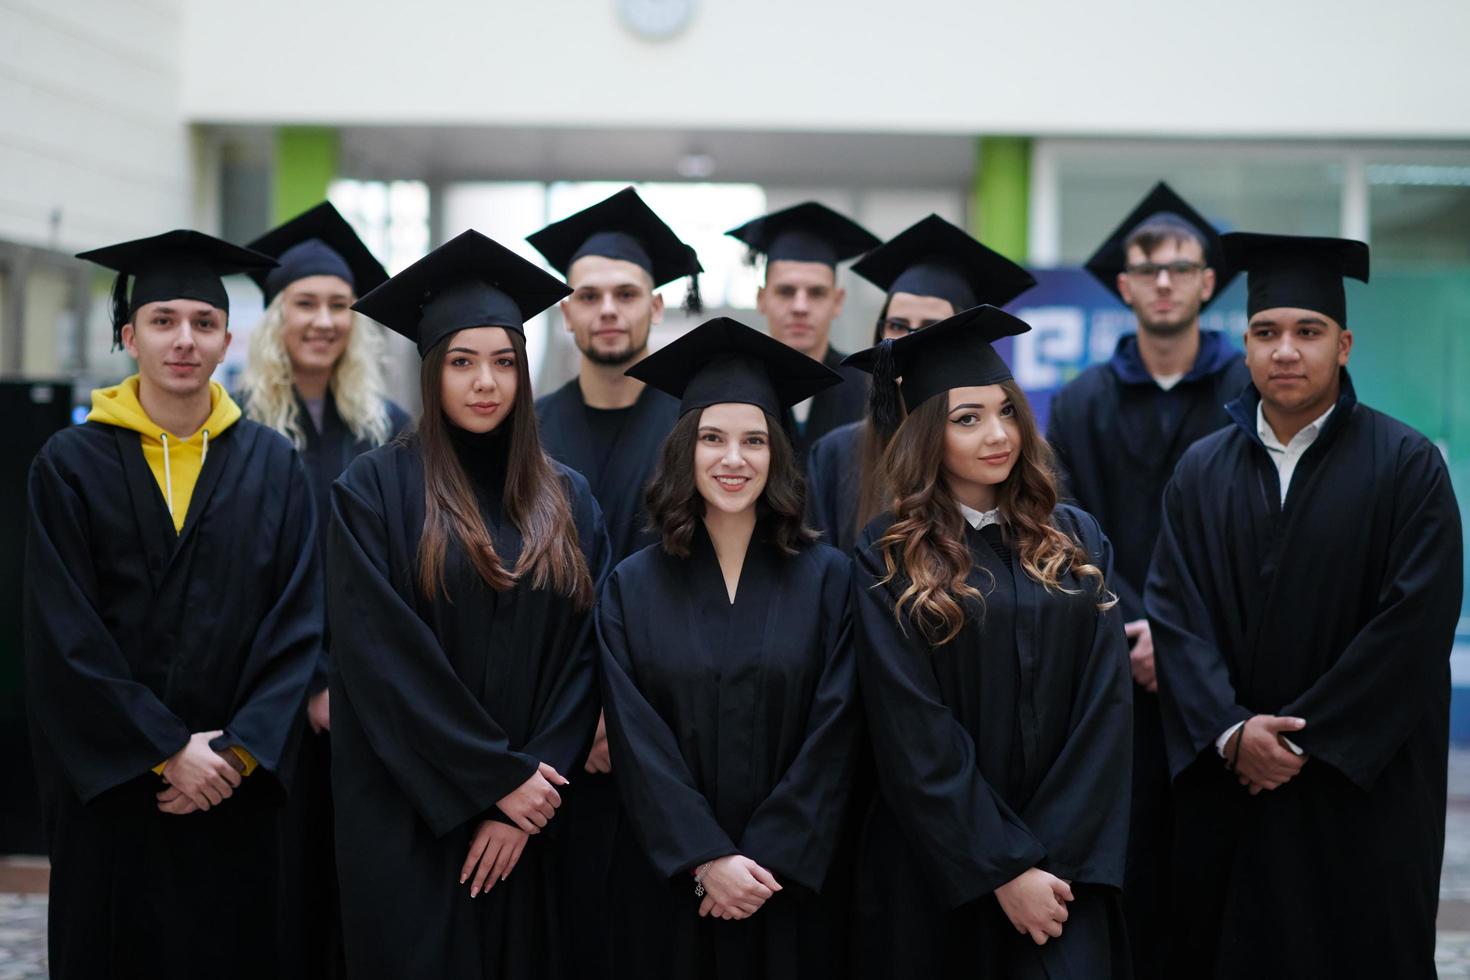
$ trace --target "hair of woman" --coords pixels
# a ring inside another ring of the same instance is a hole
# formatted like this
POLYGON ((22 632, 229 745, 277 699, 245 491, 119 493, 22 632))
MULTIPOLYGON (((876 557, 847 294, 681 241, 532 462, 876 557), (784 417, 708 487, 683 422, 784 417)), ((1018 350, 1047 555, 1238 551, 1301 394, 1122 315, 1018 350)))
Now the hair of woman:
POLYGON ((444 564, 451 536, 458 540, 475 570, 490 588, 504 592, 522 581, 572 597, 581 608, 590 608, 594 598, 592 581, 582 553, 566 490, 554 467, 541 448, 524 339, 518 331, 506 330, 516 357, 517 383, 516 405, 501 424, 509 427, 508 465, 504 489, 505 513, 522 535, 523 543, 514 570, 505 569, 479 510, 471 482, 455 452, 442 404, 441 381, 446 351, 455 334, 446 337, 423 356, 420 377, 424 410, 415 432, 422 454, 425 478, 425 519, 418 549, 418 585, 427 597, 444 590, 444 564))
MULTIPOLYGON (((663 444, 658 469, 645 491, 645 505, 650 517, 648 527, 661 533, 663 550, 676 557, 688 557, 695 532, 705 513, 705 503, 696 483, 694 458, 702 412, 692 409, 680 418, 663 444)), ((766 484, 756 504, 758 519, 769 523, 771 541, 787 556, 796 554, 800 546, 814 542, 819 535, 803 525, 806 492, 804 480, 796 464, 791 444, 779 421, 765 413, 770 451, 770 462, 766 484)))
MULTIPOLYGON (((292 365, 283 340, 285 292, 275 296, 249 338, 247 362, 241 384, 246 416, 288 437, 299 451, 306 447, 306 424, 295 394, 292 365)), ((392 435, 387 403, 387 386, 382 360, 384 345, 381 327, 354 311, 353 326, 342 354, 334 366, 329 386, 337 413, 356 439, 378 447, 392 435)))
MULTIPOLYGON (((939 395, 924 402, 905 418, 884 456, 884 467, 892 492, 893 522, 878 543, 887 572, 880 585, 896 580, 904 586, 894 610, 901 623, 910 616, 930 642, 942 646, 957 637, 965 622, 964 600, 972 600, 984 609, 984 596, 966 581, 973 565, 963 530, 963 517, 942 473, 944 444, 949 415, 948 398, 939 395)), ((1117 598, 1107 591, 1101 572, 1078 542, 1051 522, 1058 497, 1050 450, 1041 436, 1025 396, 1013 379, 1000 383, 1016 412, 1021 444, 1017 460, 1007 479, 997 487, 997 502, 1006 532, 1023 571, 1049 591, 1076 594, 1079 590, 1065 587, 1061 580, 1069 573, 1094 582, 1099 611, 1111 608, 1117 598)))

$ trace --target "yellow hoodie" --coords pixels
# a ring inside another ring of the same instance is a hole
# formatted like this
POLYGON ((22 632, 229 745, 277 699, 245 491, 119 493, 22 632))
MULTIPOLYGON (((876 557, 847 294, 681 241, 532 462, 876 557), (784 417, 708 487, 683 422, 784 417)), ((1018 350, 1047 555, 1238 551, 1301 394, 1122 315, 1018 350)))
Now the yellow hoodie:
POLYGON ((144 454, 169 510, 177 533, 182 530, 194 489, 208 452, 209 440, 218 436, 241 417, 241 410, 219 383, 210 381, 211 414, 197 432, 182 438, 164 430, 149 417, 139 401, 139 377, 135 374, 117 385, 92 391, 92 408, 86 419, 139 432, 144 454))
MULTIPOLYGON (((140 433, 143 453, 171 515, 176 534, 182 530, 195 486, 207 456, 209 439, 217 436, 241 418, 241 410, 220 384, 210 381, 211 413, 199 430, 184 439, 169 433, 149 417, 139 401, 139 375, 133 375, 117 385, 92 391, 92 408, 86 419, 140 433)), ((257 762, 242 746, 230 746, 245 765, 245 775, 252 774, 257 762)), ((158 764, 154 771, 161 774, 167 762, 158 764)))

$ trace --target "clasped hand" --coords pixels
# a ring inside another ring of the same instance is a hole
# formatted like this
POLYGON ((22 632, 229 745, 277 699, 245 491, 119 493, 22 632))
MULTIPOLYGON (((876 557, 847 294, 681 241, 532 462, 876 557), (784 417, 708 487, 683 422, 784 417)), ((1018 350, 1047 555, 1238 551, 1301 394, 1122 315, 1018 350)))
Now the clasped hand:
POLYGON ((1261 714, 1250 717, 1227 742, 1223 753, 1228 765, 1232 760, 1239 783, 1248 788, 1251 795, 1257 795, 1263 790, 1274 790, 1284 785, 1299 773, 1307 761, 1307 755, 1299 755, 1286 746, 1283 737, 1285 733, 1300 731, 1307 726, 1304 719, 1261 714))
POLYGON ((741 920, 747 918, 760 909, 767 900, 782 889, 774 875, 756 862, 742 855, 733 854, 711 861, 702 880, 705 891, 699 910, 700 917, 712 916, 727 920, 741 920))
POLYGON ((174 815, 184 815, 200 811, 207 811, 230 797, 243 780, 244 763, 229 749, 217 752, 208 743, 224 733, 219 730, 192 734, 185 746, 165 763, 161 778, 170 786, 156 795, 159 811, 174 815))
POLYGON ((995 895, 1002 909, 1013 926, 1020 934, 1027 935, 1038 945, 1043 945, 1050 939, 1059 938, 1069 914, 1066 906, 1074 897, 1068 882, 1034 866, 995 890, 995 895))

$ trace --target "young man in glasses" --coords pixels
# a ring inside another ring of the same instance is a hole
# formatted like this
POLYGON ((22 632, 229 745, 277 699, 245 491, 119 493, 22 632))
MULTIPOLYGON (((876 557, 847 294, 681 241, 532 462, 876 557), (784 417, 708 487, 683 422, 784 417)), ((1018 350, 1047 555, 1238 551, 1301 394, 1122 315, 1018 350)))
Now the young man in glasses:
POLYGON ((1048 433, 1069 496, 1100 521, 1114 547, 1114 569, 1108 585, 1121 598, 1134 678, 1135 746, 1132 820, 1126 876, 1125 905, 1138 978, 1161 977, 1164 938, 1160 933, 1170 901, 1168 885, 1172 818, 1151 631, 1143 610, 1142 595, 1149 563, 1159 533, 1161 496, 1178 460, 1192 443, 1227 424, 1224 408, 1251 380, 1241 356, 1222 333, 1200 331, 1200 313, 1231 279, 1221 262, 1220 238, 1208 222, 1161 181, 1121 223, 1086 264, 1086 268, 1136 313, 1138 331, 1122 338, 1109 362, 1091 367, 1063 388, 1052 402, 1048 433))

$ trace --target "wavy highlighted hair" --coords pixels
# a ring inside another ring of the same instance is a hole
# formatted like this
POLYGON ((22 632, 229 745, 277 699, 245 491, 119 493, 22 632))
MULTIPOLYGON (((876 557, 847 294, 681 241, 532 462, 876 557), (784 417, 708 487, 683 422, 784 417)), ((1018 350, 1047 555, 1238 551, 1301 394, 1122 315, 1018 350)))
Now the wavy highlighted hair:
MULTIPOLYGON (((887 571, 879 585, 895 581, 903 586, 894 610, 902 626, 904 616, 911 618, 930 642, 939 647, 953 640, 965 626, 965 600, 973 600, 984 610, 984 595, 967 581, 973 564, 964 532, 964 519, 942 473, 949 405, 947 395, 938 395, 917 406, 900 425, 883 459, 895 519, 878 543, 887 571)), ((1118 600, 1105 586, 1103 574, 1077 541, 1051 523, 1058 498, 1050 448, 1041 436, 1023 391, 1012 379, 1001 383, 1014 409, 1020 435, 1020 453, 1007 479, 997 487, 997 501, 1008 539, 1022 570, 1049 591, 1077 595, 1083 590, 1062 583, 1067 574, 1089 581, 1102 611, 1111 608, 1118 600)))
MULTIPOLYGON (((247 363, 241 385, 246 416, 287 436, 299 451, 306 446, 305 423, 295 395, 292 366, 283 340, 285 291, 275 297, 249 338, 247 363)), ((357 439, 375 446, 385 443, 392 434, 387 405, 386 379, 382 363, 384 344, 380 326, 354 311, 353 324, 344 351, 333 367, 329 386, 338 415, 357 439)))

